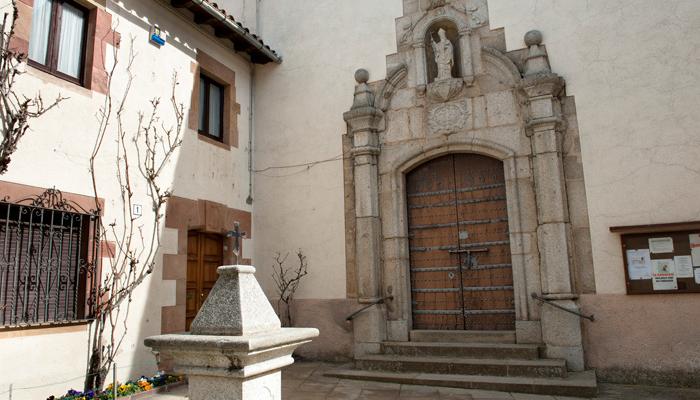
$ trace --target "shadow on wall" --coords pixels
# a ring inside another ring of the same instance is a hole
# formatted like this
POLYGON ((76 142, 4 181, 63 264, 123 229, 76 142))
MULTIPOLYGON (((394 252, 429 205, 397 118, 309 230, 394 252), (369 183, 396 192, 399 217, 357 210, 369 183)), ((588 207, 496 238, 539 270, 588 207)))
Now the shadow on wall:
MULTIPOLYGON (((191 82, 191 64, 196 58, 197 43, 195 38, 191 42, 185 39, 198 34, 178 17, 165 11, 162 5, 151 2, 128 2, 130 4, 114 3, 110 10, 115 20, 135 25, 136 29, 148 32, 152 24, 157 24, 168 33, 168 42, 164 47, 156 51, 137 51, 135 65, 150 65, 145 71, 150 71, 155 60, 161 55, 171 54, 173 49, 177 50, 179 58, 188 60, 178 65, 170 66, 163 65, 161 82, 169 81, 173 72, 177 71, 180 84, 177 95, 177 102, 183 104, 185 119, 182 134, 183 142, 175 156, 166 168, 173 171, 171 181, 163 185, 174 193, 178 193, 178 189, 191 183, 198 173, 197 159, 186 154, 198 155, 196 133, 187 128, 190 106, 191 82)), ((117 372, 120 380, 131 379, 144 375, 154 375, 158 370, 156 356, 142 343, 145 337, 162 334, 162 306, 175 306, 178 301, 183 302, 185 297, 186 279, 164 281, 164 245, 183 246, 177 240, 172 244, 172 235, 165 235, 165 219, 161 219, 160 236, 161 246, 155 259, 155 267, 149 278, 137 289, 127 323, 128 333, 120 354, 117 358, 117 372)), ((140 97, 134 93, 130 94, 136 99, 147 100, 157 97, 162 99, 160 114, 164 117, 166 128, 172 113, 168 99, 170 95, 168 90, 158 94, 154 91, 148 92, 148 99, 143 99, 144 88, 154 88, 156 84, 151 73, 142 73, 137 68, 133 86, 140 91, 140 97)), ((123 63, 128 45, 128 40, 123 40, 118 59, 123 63)), ((138 46, 143 46, 147 38, 144 32, 144 36, 135 38, 138 46)), ((111 382, 111 370, 106 383, 111 382)), ((136 117, 137 110, 129 110, 136 117)), ((163 174, 163 181, 171 176, 163 174)))
POLYGON ((353 356, 353 327, 351 321, 346 321, 347 316, 357 309, 358 305, 355 299, 294 299, 291 307, 294 318, 294 327, 311 327, 319 329, 320 335, 313 341, 297 349, 294 354, 303 359, 338 362, 351 360, 353 356))

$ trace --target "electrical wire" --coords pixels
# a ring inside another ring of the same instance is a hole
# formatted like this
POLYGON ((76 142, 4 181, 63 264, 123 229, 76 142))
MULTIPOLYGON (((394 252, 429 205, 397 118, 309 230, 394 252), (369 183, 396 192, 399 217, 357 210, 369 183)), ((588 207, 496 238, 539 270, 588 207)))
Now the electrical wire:
POLYGON ((319 164, 345 159, 342 154, 331 158, 310 162, 278 166, 271 166, 261 169, 253 170, 253 172, 258 173, 266 172, 266 171, 278 169, 287 169, 294 168, 305 167, 309 168, 319 164))
POLYGON ((283 178, 292 176, 300 174, 308 171, 315 166, 325 163, 337 161, 347 159, 342 155, 338 155, 338 156, 326 159, 311 162, 295 164, 276 166, 272 166, 262 169, 253 171, 259 175, 271 178, 283 178), (265 171, 277 170, 292 169, 295 168, 302 168, 304 169, 293 172, 284 174, 266 174, 265 171))

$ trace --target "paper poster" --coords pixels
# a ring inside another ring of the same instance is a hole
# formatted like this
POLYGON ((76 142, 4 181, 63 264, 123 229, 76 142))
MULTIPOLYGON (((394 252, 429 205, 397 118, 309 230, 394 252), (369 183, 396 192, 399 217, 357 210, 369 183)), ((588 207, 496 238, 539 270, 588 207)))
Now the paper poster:
POLYGON ((700 268, 696 268, 694 269, 695 277, 695 282, 696 284, 700 284, 700 268))
POLYGON ((673 240, 671 237, 663 237, 659 238, 649 238, 648 241, 649 245, 649 249, 651 253, 673 253, 674 249, 673 240))
POLYGON ((674 260, 676 275, 677 278, 693 278, 694 275, 691 256, 675 256, 674 260))
POLYGON ((700 234, 693 234, 689 235, 692 260, 692 264, 696 267, 700 267, 700 234))
POLYGON ((642 249, 638 250, 627 250, 628 274, 630 280, 643 280, 652 278, 652 267, 649 249, 642 249))
POLYGON ((652 260, 652 267, 653 289, 658 291, 667 290, 678 290, 676 275, 675 273, 674 260, 672 259, 661 259, 659 260, 652 260))

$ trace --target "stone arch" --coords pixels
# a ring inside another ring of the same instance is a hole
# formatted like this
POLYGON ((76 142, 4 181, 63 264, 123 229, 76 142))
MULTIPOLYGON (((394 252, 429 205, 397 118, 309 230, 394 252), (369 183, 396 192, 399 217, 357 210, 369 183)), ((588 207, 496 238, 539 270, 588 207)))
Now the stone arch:
MULTIPOLYGON (((404 301, 387 304, 388 320, 403 321, 406 336, 412 323, 410 296, 411 285, 410 277, 407 273, 409 266, 409 256, 407 205, 405 175, 418 166, 433 159, 449 154, 464 153, 479 154, 499 160, 503 163, 509 201, 508 219, 515 225, 520 226, 525 216, 520 214, 520 209, 516 204, 521 196, 521 181, 514 179, 515 171, 522 169, 520 165, 524 158, 514 149, 487 139, 474 138, 469 141, 436 144, 429 147, 420 147, 407 150, 387 166, 383 191, 387 197, 382 208, 384 237, 391 242, 395 260, 383 264, 382 275, 386 285, 392 287, 393 297, 404 301)), ((529 314, 527 293, 524 272, 526 268, 524 259, 517 258, 513 259, 513 273, 515 282, 516 320, 525 319, 529 314)), ((515 246, 520 246, 526 239, 517 232, 513 242, 515 246)), ((394 333, 388 332, 391 340, 403 340, 404 336, 394 333)))
POLYGON ((408 69, 406 65, 402 63, 389 71, 387 77, 378 93, 375 104, 376 107, 383 111, 387 111, 395 91, 406 86, 407 80, 408 69))
POLYGON ((392 170, 396 174, 402 175, 419 165, 432 159, 451 153, 471 153, 484 155, 504 161, 515 156, 516 151, 508 147, 493 141, 477 138, 467 142, 457 143, 437 144, 427 148, 418 148, 403 154, 392 164, 392 170))
POLYGON ((521 74, 518 68, 511 60, 498 50, 490 47, 482 47, 482 57, 485 68, 487 74, 492 71, 494 72, 492 76, 504 79, 500 82, 505 84, 514 88, 522 79, 521 74))
POLYGON ((426 42, 427 36, 430 30, 435 24, 446 23, 453 24, 456 28, 458 38, 453 45, 456 50, 455 64, 459 64, 459 74, 467 80, 471 80, 474 73, 474 69, 472 64, 471 43, 471 33, 470 19, 468 15, 450 6, 446 6, 433 9, 424 15, 413 27, 410 43, 414 49, 415 77, 415 82, 419 86, 428 84, 428 68, 426 42))
POLYGON ((412 329, 467 330, 515 330, 516 313, 514 279, 512 263, 508 213, 513 208, 507 206, 510 199, 506 190, 504 160, 482 151, 443 151, 412 165, 404 174, 403 196, 406 202, 406 237, 409 245, 407 271, 409 289, 404 298, 410 301, 412 329), (479 264, 498 264, 498 269, 471 269, 473 259, 443 248, 457 244, 457 249, 467 249, 475 246, 488 248, 487 252, 475 254, 479 264), (492 291, 488 303, 471 291, 433 293, 434 288, 446 288, 450 292, 461 285, 488 287, 492 291), (455 201, 454 206, 427 213, 425 207, 445 207, 445 201, 455 201), (446 272, 456 263, 468 268, 446 272), (448 312, 434 312, 437 306, 448 312), (452 200, 444 197, 453 190, 452 200), (485 224, 483 212, 490 218, 485 224))
POLYGON ((441 8, 433 9, 421 18, 416 24, 413 29, 412 44, 416 45, 422 43, 430 27, 434 25, 437 22, 444 21, 448 21, 454 24, 459 32, 462 33, 469 30, 469 19, 467 15, 451 7, 443 7, 441 8))

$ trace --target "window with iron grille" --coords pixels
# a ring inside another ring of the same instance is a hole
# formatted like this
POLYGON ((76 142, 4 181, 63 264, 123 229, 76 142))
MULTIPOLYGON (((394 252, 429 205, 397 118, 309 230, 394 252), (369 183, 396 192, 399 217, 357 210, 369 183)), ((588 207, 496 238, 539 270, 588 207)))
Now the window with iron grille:
POLYGON ((93 256, 96 242, 92 236, 97 218, 95 214, 78 212, 66 206, 66 202, 58 203, 58 208, 44 208, 39 200, 28 205, 0 200, 0 327, 27 326, 32 325, 70 323, 86 319, 89 315, 88 300, 94 274, 94 264, 89 260, 93 256))

